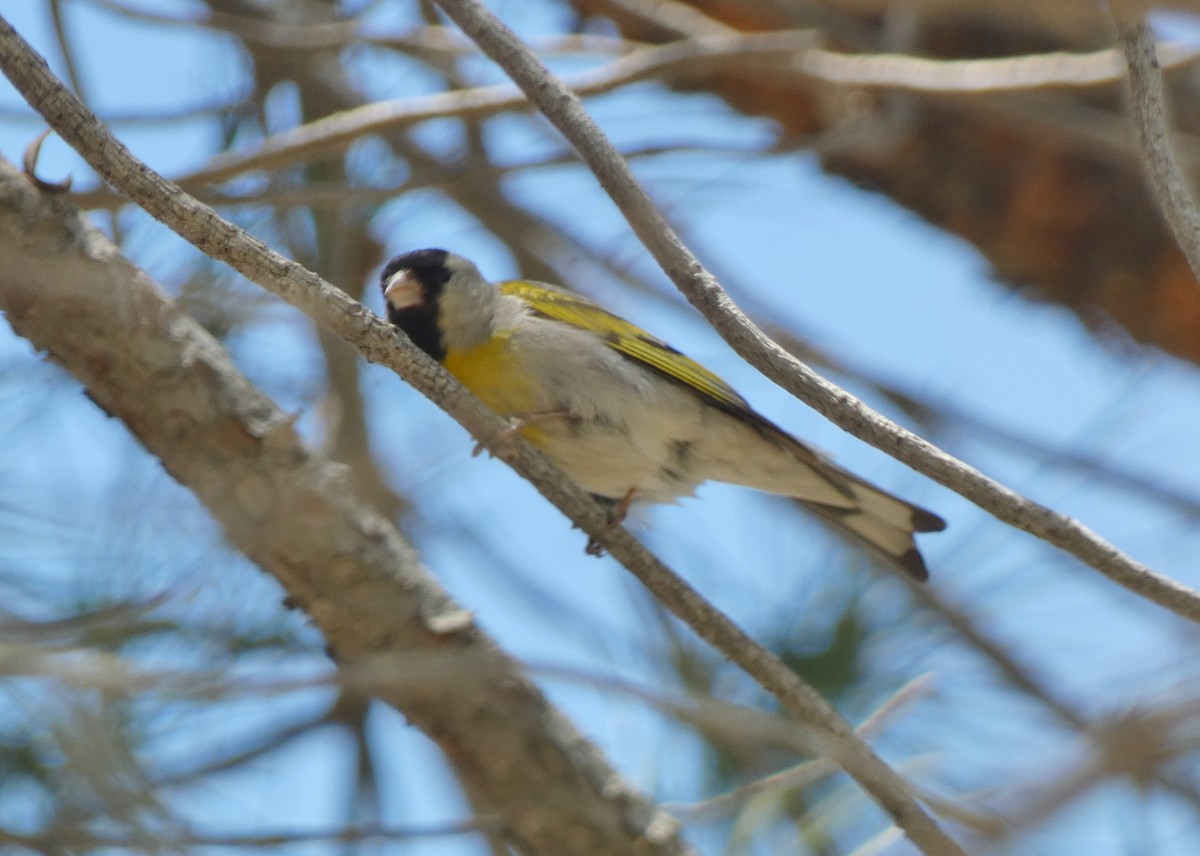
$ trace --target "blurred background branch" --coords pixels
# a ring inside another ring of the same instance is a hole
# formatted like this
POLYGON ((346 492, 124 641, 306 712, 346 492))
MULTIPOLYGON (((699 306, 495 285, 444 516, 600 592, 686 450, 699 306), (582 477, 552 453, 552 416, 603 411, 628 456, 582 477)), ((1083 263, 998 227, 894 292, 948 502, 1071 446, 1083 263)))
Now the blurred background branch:
MULTIPOLYGON (((430 3, 47 0, 4 12, 137 153, 246 228, 373 307, 377 266, 392 252, 439 244, 473 257, 491 277, 517 274, 578 287, 716 368, 773 417, 952 522, 932 547, 933 588, 918 591, 880 576, 786 505, 719 490, 641 522, 649 542, 857 723, 918 674, 932 673, 928 693, 896 710, 871 744, 918 786, 973 853, 1187 854, 1200 820, 1195 769, 1195 629, 1140 604, 819 424, 743 369, 688 316, 583 170, 430 3), (265 142, 325 127, 346 130, 336 146, 279 161, 252 160, 265 142), (391 104, 380 124, 347 124, 356 115, 391 104)), ((601 80, 586 102, 664 212, 751 315, 791 351, 884 411, 1031 496, 1075 515, 1148 564, 1196 587, 1198 285, 1149 191, 1123 97, 1116 30, 1092 0, 737 0, 549 0, 489 3, 566 80, 601 80), (703 38, 729 46, 797 42, 803 61, 782 64, 775 54, 703 56, 703 38)), ((53 181, 73 171, 76 194, 119 245, 229 348, 240 369, 296 417, 299 433, 348 467, 356 492, 409 533, 442 579, 509 651, 540 661, 550 652, 575 668, 770 712, 774 703, 605 566, 580 556, 580 536, 500 467, 469 458, 470 441, 394 380, 123 205, 52 139, 41 172, 53 181)), ((510 853, 502 835, 365 841, 373 832, 419 832, 487 813, 432 746, 391 711, 319 682, 285 695, 170 698, 159 692, 110 693, 25 677, 4 680, 0 715, 0 824, 8 847, 162 846, 167 839, 242 851, 510 853)), ((13 337, 0 344, 0 571, 6 652, 112 653, 119 664, 301 678, 328 672, 321 639, 222 538, 204 512, 60 373, 13 337)), ((785 746, 679 719, 625 697, 543 675, 538 681, 641 791, 686 805, 734 792, 748 795, 716 818, 681 817, 702 852, 838 854, 884 847, 895 831, 852 785, 837 777, 783 779, 806 760, 785 746)), ((1196 2, 1157 3, 1154 17, 1176 156, 1189 186, 1197 165, 1196 2)), ((13 160, 41 128, 13 92, 0 92, 0 148, 13 160)))

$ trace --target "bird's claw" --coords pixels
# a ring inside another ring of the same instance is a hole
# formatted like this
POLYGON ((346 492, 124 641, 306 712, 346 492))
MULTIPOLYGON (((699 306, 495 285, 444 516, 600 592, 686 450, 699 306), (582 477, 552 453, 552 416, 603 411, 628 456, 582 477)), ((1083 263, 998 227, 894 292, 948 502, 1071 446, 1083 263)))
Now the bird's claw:
MULTIPOLYGON (((611 503, 608 510, 608 521, 603 532, 607 534, 619 527, 625 519, 636 493, 636 487, 631 487, 621 499, 615 502, 606 498, 607 503, 611 503)), ((590 536, 585 549, 585 555, 600 557, 607 552, 596 536, 590 536)), ((602 498, 597 497, 598 501, 602 498)))
MULTIPOLYGON (((550 410, 510 416, 508 426, 496 435, 489 445, 500 445, 510 442, 524 429, 540 421, 557 420, 573 420, 577 418, 574 414, 563 410, 550 410)), ((487 448, 486 444, 477 441, 472 452, 472 457, 476 457, 487 448)))
POLYGON ((518 417, 511 417, 507 427, 503 429, 494 436, 488 445, 482 442, 476 441, 470 456, 477 457, 489 447, 487 445, 500 446, 511 442, 528 423, 525 419, 518 417))

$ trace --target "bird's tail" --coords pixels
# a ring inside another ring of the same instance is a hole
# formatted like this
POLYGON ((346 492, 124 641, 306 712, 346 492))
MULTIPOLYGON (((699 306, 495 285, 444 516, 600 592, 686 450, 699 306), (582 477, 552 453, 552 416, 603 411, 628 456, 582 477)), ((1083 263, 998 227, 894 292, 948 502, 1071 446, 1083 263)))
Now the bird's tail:
POLYGON ((914 539, 916 533, 942 531, 946 526, 945 521, 937 515, 879 489, 844 471, 838 471, 850 495, 851 503, 828 504, 799 498, 800 503, 857 541, 867 546, 880 558, 892 564, 920 582, 928 579, 928 569, 914 539))
POLYGON ((757 429, 772 442, 768 445, 744 443, 742 457, 725 467, 714 467, 713 478, 792 498, 918 581, 928 579, 928 570, 914 540, 915 533, 940 531, 946 527, 945 522, 935 514, 880 489, 852 474, 763 419, 757 429), (755 450, 760 454, 750 455, 748 450, 755 450))
POLYGON ((941 531, 947 526, 940 517, 874 486, 845 470, 756 413, 748 410, 736 413, 738 429, 741 433, 736 457, 714 455, 708 462, 706 473, 709 478, 741 485, 794 499, 885 560, 919 581, 928 579, 928 570, 913 538, 916 533, 941 531))

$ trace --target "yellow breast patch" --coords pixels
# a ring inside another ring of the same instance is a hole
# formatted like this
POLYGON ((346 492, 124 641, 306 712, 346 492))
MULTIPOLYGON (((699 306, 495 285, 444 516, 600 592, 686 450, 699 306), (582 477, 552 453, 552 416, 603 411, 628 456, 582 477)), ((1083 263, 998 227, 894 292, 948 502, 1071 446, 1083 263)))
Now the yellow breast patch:
POLYGON ((538 403, 519 358, 510 346, 510 335, 497 335, 485 343, 469 349, 449 349, 443 361, 444 367, 492 410, 501 416, 519 416, 536 410, 538 403))

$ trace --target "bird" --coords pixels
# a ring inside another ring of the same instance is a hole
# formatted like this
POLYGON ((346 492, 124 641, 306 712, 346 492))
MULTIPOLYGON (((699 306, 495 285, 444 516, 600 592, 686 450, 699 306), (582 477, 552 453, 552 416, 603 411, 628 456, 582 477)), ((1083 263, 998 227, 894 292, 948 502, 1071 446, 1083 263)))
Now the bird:
POLYGON ((763 416, 720 377, 639 327, 579 295, 556 285, 521 279, 490 283, 471 261, 444 249, 409 250, 387 262, 379 276, 388 319, 526 439, 558 465, 573 481, 607 507, 615 526, 632 504, 675 502, 707 481, 728 482, 793 499, 917 581, 928 579, 928 569, 913 535, 945 529, 944 519, 856 477, 763 416))

